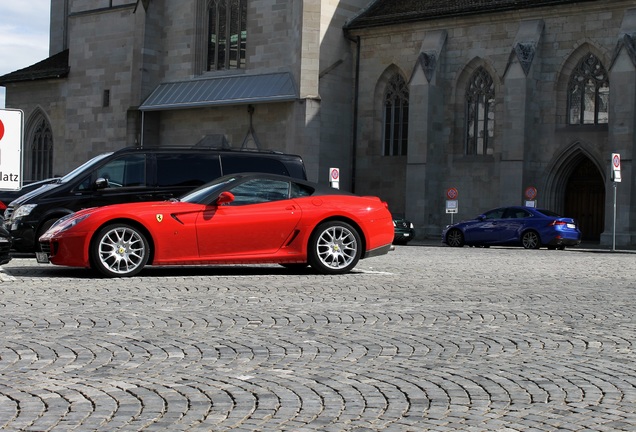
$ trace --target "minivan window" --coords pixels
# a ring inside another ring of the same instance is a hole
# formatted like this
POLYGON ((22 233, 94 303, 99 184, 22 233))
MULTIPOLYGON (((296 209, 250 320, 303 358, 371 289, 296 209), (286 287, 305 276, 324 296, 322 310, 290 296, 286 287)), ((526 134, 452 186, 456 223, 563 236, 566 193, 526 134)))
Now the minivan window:
POLYGON ((99 177, 108 180, 107 188, 136 187, 146 186, 146 154, 128 154, 112 160, 97 169, 92 171, 90 175, 78 186, 78 190, 87 190, 92 188, 94 183, 99 177))
POLYGON ((241 155, 222 155, 222 167, 224 175, 245 172, 258 172, 276 174, 288 176, 290 175, 284 164, 278 160, 272 158, 262 157, 251 155, 248 157, 241 155))
POLYGON ((162 154, 160 153, 156 155, 157 176, 157 185, 161 187, 184 186, 197 187, 221 176, 221 172, 218 155, 195 153, 197 154, 162 154))
POLYGON ((69 173, 62 177, 59 181, 59 183, 66 183, 72 180, 79 175, 82 174, 91 167, 112 154, 114 152, 110 152, 101 154, 89 160, 83 164, 73 170, 69 173))

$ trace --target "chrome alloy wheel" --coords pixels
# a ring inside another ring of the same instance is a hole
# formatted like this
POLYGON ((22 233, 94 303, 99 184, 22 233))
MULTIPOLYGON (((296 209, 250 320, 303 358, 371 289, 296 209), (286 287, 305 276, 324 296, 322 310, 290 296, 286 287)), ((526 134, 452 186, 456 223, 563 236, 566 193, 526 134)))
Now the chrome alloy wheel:
POLYGON ((131 275, 137 272, 146 264, 148 252, 145 238, 136 230, 131 227, 123 225, 112 227, 104 232, 99 239, 97 254, 100 266, 108 273, 114 276, 121 275, 119 276, 131 275))
POLYGON ((312 237, 309 255, 309 261, 312 267, 320 272, 328 274, 335 274, 348 272, 356 265, 360 258, 361 254, 361 247, 362 243, 358 233, 352 226, 344 222, 336 221, 330 221, 319 226, 312 237))

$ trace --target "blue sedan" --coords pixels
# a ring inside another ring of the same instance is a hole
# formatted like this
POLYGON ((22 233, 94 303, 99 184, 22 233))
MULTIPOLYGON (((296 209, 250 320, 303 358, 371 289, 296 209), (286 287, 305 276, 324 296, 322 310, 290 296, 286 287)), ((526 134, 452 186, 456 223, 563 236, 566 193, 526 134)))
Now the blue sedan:
POLYGON ((567 246, 574 246, 580 244, 582 235, 574 219, 560 216, 554 212, 527 207, 513 206, 493 209, 471 220, 459 222, 445 227, 442 233, 442 242, 454 247, 471 246, 522 246, 527 249, 537 249, 544 246, 550 249, 558 249, 563 250, 567 246))

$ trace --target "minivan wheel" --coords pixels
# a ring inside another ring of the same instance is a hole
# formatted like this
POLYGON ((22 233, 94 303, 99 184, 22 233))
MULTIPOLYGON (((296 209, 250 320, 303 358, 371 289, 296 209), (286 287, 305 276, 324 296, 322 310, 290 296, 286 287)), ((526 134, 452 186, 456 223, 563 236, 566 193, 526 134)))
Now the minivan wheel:
POLYGON ((98 232, 90 247, 91 265, 97 272, 107 277, 129 277, 138 274, 148 262, 149 254, 149 244, 145 236, 139 229, 123 223, 119 223, 106 226, 98 232))
POLYGON ((36 235, 34 248, 35 252, 41 252, 41 247, 39 242, 39 238, 59 219, 57 218, 55 219, 50 219, 45 221, 39 228, 36 235))
POLYGON ((308 248, 308 261, 312 268, 320 273, 327 274, 341 274, 346 273, 353 269, 360 259, 362 243, 357 230, 347 223, 340 221, 330 221, 319 225, 310 238, 308 248))

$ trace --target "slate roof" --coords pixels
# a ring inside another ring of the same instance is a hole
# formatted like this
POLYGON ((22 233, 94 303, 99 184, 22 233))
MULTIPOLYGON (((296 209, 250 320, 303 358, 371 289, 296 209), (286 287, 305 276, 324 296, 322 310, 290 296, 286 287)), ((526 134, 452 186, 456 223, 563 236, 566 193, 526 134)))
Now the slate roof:
POLYGON ((345 29, 357 29, 418 21, 432 20, 439 18, 456 17, 472 15, 559 5, 581 3, 601 0, 376 0, 344 26, 345 29))
POLYGON ((25 68, 0 76, 0 85, 12 83, 38 80, 54 78, 62 78, 67 76, 70 70, 69 63, 69 50, 67 49, 46 59, 25 68))

